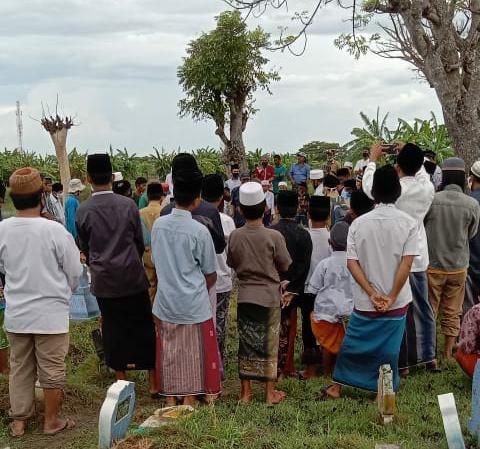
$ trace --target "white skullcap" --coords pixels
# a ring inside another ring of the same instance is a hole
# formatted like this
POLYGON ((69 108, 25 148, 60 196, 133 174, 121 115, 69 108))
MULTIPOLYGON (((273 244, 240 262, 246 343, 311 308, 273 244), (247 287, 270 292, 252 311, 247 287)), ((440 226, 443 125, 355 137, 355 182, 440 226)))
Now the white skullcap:
POLYGON ((260 184, 256 182, 248 182, 240 186, 239 195, 240 204, 244 206, 252 206, 257 205, 261 203, 265 200, 265 194, 260 184))
POLYGON ((353 168, 353 163, 349 161, 347 161, 344 163, 344 167, 347 168, 353 168))
POLYGON ((480 160, 474 163, 471 168, 471 172, 477 177, 480 178, 480 160))
POLYGON ((116 181, 121 181, 123 180, 123 176, 121 172, 114 172, 113 175, 113 180, 116 181))
POLYGON ((323 170, 319 169, 315 169, 310 171, 310 179, 315 180, 323 179, 324 178, 324 174, 323 170))
POLYGON ((288 184, 286 182, 282 181, 281 180, 278 184, 279 187, 282 186, 288 187, 288 184))

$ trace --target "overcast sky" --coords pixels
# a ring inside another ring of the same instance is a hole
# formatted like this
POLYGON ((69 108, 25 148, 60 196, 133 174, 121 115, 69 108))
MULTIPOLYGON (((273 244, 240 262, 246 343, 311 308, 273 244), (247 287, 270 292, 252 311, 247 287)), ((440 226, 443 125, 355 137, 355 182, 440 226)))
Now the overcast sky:
MULTIPOLYGON (((189 40, 214 27, 214 16, 227 7, 221 0, 0 0, 0 146, 13 149, 17 144, 15 114, 15 101, 20 100, 23 109, 24 147, 30 150, 49 151, 52 146, 48 136, 30 116, 40 118, 42 101, 54 109, 56 93, 60 95, 63 112, 77 116, 81 126, 72 128, 67 147, 76 146, 82 150, 97 151, 112 146, 146 154, 152 147, 187 150, 209 145, 219 147, 212 123, 179 119, 177 103, 183 95, 177 84, 176 71, 189 40)), ((416 117, 426 118, 432 109, 441 119, 439 104, 432 89, 418 81, 406 63, 367 56, 358 61, 333 46, 333 39, 350 26, 342 20, 347 13, 333 6, 321 12, 310 32, 307 50, 303 56, 297 58, 289 53, 269 53, 271 67, 278 69, 282 79, 272 86, 273 95, 259 94, 256 104, 260 111, 248 125, 245 137, 247 149, 263 148, 269 151, 294 151, 310 140, 348 142, 352 127, 360 125, 359 111, 373 117, 378 105, 383 112, 390 112, 392 127, 398 116, 410 120, 416 117)), ((251 27, 259 23, 276 36, 278 26, 292 25, 289 12, 283 12, 248 20, 251 27)), ((291 0, 290 5, 300 4, 299 10, 314 2, 310 0, 291 0)))

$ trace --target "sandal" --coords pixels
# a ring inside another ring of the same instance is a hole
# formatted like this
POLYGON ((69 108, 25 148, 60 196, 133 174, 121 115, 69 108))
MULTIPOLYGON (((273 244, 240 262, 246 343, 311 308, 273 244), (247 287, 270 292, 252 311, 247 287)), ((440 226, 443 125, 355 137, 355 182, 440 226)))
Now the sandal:
POLYGON ((69 430, 73 429, 75 426, 76 425, 74 421, 68 418, 66 418, 65 421, 65 423, 63 427, 52 431, 44 431, 44 435, 51 436, 57 435, 58 434, 62 432, 62 431, 69 430))

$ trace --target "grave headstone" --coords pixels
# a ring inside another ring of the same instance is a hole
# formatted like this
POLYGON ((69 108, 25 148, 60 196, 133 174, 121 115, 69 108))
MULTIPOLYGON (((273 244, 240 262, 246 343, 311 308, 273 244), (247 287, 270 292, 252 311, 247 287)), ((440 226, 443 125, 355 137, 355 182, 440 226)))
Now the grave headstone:
POLYGON ((99 449, 111 448, 113 442, 124 438, 132 417, 135 404, 135 383, 126 381, 120 380, 109 386, 106 398, 100 410, 99 423, 99 449))
POLYGON ((470 419, 468 423, 468 428, 471 433, 476 436, 478 442, 480 442, 480 362, 477 362, 474 373, 472 385, 472 408, 471 415, 470 419))
POLYGON ((454 396, 451 392, 447 394, 438 395, 438 399, 448 445, 448 449, 465 449, 465 446, 458 417, 454 396))
POLYGON ((400 446, 388 444, 376 444, 375 447, 375 449, 403 449, 400 446))
POLYGON ((393 418, 396 412, 396 396, 393 387, 393 374, 390 364, 380 366, 379 370, 378 389, 377 399, 379 411, 384 423, 389 423, 393 421, 393 418))

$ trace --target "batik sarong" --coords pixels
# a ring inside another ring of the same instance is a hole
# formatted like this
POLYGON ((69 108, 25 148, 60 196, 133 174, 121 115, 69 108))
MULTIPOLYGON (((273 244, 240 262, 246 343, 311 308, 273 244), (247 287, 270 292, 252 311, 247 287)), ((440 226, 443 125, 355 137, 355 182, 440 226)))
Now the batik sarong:
POLYGON ((406 308, 399 317, 394 314, 371 317, 355 310, 352 314, 346 332, 344 340, 337 358, 335 369, 333 375, 333 380, 338 383, 376 392, 378 387, 379 366, 386 364, 390 365, 394 374, 394 391, 398 390, 400 380, 398 370, 398 362, 400 347, 405 329, 406 308))
POLYGON ((226 345, 226 338, 228 321, 230 298, 231 294, 230 290, 229 292, 217 293, 216 320, 216 326, 217 340, 222 361, 223 366, 224 365, 226 345))
POLYGON ((221 393, 221 366, 213 318, 199 324, 176 324, 158 320, 156 320, 157 338, 156 371, 156 380, 158 392, 162 395, 168 396, 215 395, 221 393))
POLYGON ((402 342, 399 360, 399 368, 406 368, 434 361, 436 357, 436 323, 432 307, 428 297, 428 279, 425 272, 415 272, 410 274, 409 280, 412 292, 413 300, 408 310, 406 318, 406 327, 404 337, 402 342))
POLYGON ((249 303, 238 303, 237 314, 239 341, 239 351, 238 355, 239 367, 239 376, 241 380, 277 381, 277 369, 280 325, 280 308, 271 308, 249 303))

